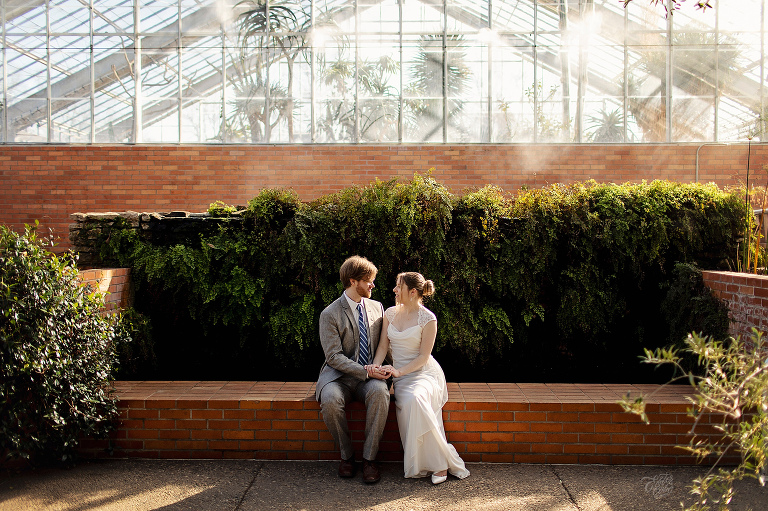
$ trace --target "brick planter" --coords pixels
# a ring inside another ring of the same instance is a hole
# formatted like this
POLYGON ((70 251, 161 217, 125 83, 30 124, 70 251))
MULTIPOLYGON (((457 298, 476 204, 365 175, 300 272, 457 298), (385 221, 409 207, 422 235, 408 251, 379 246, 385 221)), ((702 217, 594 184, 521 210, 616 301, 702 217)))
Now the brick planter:
MULTIPOLYGON (((465 461, 525 463, 691 465, 697 460, 678 446, 688 444, 693 421, 687 414, 690 387, 685 384, 660 388, 654 385, 467 383, 449 383, 450 401, 444 406, 443 415, 447 436, 465 461), (648 394, 657 391, 648 402, 649 424, 643 424, 637 416, 622 411, 616 401, 627 392, 648 394)), ((83 440, 80 451, 84 456, 95 456, 162 458, 336 460, 340 455, 323 421, 311 382, 233 382, 157 381, 135 382, 122 381, 115 384, 119 399, 120 425, 111 440, 83 440)), ((403 458, 393 401, 379 454, 379 460, 397 461, 403 458)), ((353 403, 348 412, 350 429, 356 450, 361 453, 365 414, 361 403, 353 403)), ((717 441, 719 434, 714 425, 723 418, 706 414, 696 428, 696 434, 706 441, 717 441)), ((724 463, 739 462, 736 457, 724 463)))
POLYGON ((768 276, 733 272, 715 271, 703 271, 702 273, 705 284, 714 291, 715 295, 726 303, 729 309, 730 328, 728 333, 734 337, 740 336, 746 340, 753 327, 763 331, 768 331, 768 276))
POLYGON ((123 309, 131 306, 130 277, 130 268, 112 268, 110 269, 97 269, 83 270, 79 272, 79 278, 82 283, 102 293, 106 293, 104 300, 104 309, 107 311, 113 311, 119 309, 123 309))

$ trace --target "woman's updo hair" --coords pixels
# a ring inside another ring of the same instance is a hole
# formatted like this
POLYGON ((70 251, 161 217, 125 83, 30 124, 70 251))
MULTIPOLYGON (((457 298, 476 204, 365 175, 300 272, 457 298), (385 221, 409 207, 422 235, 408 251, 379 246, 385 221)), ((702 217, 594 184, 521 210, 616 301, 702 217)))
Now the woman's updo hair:
POLYGON ((399 274, 397 278, 403 284, 405 284, 408 289, 415 289, 418 293, 420 298, 423 297, 427 297, 433 295, 435 291, 435 287, 432 280, 426 280, 419 272, 405 272, 399 274))

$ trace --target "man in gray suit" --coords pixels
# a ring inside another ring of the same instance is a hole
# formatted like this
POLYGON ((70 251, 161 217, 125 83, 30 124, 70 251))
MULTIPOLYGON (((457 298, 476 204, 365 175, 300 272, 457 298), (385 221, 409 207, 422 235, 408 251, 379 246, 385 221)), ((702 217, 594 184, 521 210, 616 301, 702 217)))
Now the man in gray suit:
POLYGON ((353 448, 349 433, 345 409, 346 403, 355 400, 364 402, 366 407, 366 420, 363 459, 363 480, 367 483, 374 483, 380 480, 379 470, 375 462, 381 437, 386 423, 389 409, 390 396, 385 374, 375 372, 370 377, 365 367, 372 362, 377 349, 382 326, 383 310, 382 303, 370 299, 377 271, 375 265, 363 257, 351 256, 340 267, 340 278, 345 288, 342 296, 326 307, 320 315, 319 332, 325 358, 316 386, 316 397, 320 404, 324 422, 340 448, 342 461, 339 467, 339 476, 346 478, 354 477, 356 470, 353 448))

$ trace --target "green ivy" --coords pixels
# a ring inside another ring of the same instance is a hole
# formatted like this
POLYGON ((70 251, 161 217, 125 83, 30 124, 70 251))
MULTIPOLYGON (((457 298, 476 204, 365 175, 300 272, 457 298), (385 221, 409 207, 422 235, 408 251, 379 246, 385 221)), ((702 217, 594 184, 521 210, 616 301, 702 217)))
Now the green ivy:
MULTIPOLYGON (((153 327, 170 324, 157 342, 179 366, 178 347, 190 348, 194 356, 220 368, 221 377, 261 378, 250 373, 266 359, 271 370, 286 368, 316 371, 322 359, 317 329, 320 311, 343 292, 337 270, 345 258, 356 253, 371 259, 379 268, 373 297, 388 306, 393 303, 392 287, 397 273, 416 269, 435 282, 437 293, 426 305, 438 315, 439 328, 436 350, 445 366, 479 374, 492 367, 498 379, 514 378, 518 370, 558 372, 553 360, 572 371, 587 354, 605 353, 605 357, 620 356, 669 337, 660 321, 661 284, 671 279, 675 262, 696 263, 704 268, 728 268, 745 225, 743 205, 738 196, 709 185, 664 182, 619 185, 588 182, 521 191, 516 197, 490 186, 457 197, 427 174, 408 181, 376 181, 364 187, 351 187, 303 204, 292 190, 265 190, 249 202, 241 223, 223 223, 215 235, 201 234, 198 243, 162 247, 149 243, 125 223, 103 232, 97 244, 106 264, 131 265, 137 289, 137 307, 153 319, 153 327)), ((311 375, 296 373, 303 381, 311 375)))

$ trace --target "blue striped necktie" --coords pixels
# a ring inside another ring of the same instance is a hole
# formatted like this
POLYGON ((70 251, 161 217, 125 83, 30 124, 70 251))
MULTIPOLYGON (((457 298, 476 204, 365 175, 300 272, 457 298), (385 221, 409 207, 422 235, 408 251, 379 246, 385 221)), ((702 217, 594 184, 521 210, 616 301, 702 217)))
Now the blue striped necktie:
POLYGON ((362 306, 362 302, 357 305, 358 317, 358 323, 360 334, 360 345, 358 362, 365 367, 369 362, 369 348, 368 331, 362 306))

